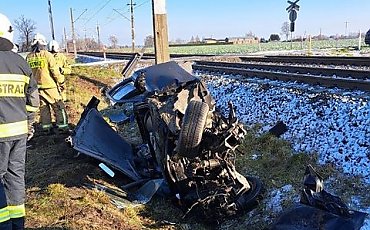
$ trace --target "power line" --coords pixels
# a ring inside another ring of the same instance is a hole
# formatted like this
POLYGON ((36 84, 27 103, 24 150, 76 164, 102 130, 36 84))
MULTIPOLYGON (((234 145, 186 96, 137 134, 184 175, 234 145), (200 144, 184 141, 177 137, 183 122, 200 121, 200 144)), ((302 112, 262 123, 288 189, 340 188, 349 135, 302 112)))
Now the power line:
POLYGON ((135 9, 141 6, 142 6, 147 3, 151 1, 149 0, 143 2, 142 3, 137 5, 137 6, 134 7, 135 9))
POLYGON ((102 7, 93 14, 94 15, 90 17, 85 23, 85 25, 92 19, 102 10, 112 1, 110 0, 108 0, 102 7))

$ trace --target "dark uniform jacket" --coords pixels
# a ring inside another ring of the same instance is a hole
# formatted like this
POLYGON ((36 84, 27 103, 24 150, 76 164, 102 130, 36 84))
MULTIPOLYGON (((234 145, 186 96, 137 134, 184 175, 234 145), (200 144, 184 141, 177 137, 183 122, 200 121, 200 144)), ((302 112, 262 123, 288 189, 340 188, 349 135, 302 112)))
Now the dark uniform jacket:
POLYGON ((28 130, 28 117, 33 117, 29 115, 36 112, 39 106, 39 99, 36 80, 32 76, 32 72, 27 62, 19 54, 9 51, 0 50, 0 141, 7 141, 16 140, 27 136, 28 130))

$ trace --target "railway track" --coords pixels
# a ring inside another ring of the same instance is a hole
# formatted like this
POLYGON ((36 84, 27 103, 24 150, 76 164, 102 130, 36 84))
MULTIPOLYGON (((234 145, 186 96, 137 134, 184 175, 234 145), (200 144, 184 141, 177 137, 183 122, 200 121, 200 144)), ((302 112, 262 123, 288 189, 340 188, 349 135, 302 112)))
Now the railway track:
POLYGON ((193 65, 194 70, 211 72, 215 72, 233 75, 240 75, 248 77, 268 78, 272 80, 293 81, 315 85, 321 85, 327 87, 335 87, 351 89, 357 89, 366 91, 370 91, 370 71, 362 70, 356 70, 333 68, 324 68, 301 66, 289 66, 285 64, 254 64, 238 63, 220 62, 200 61, 196 61, 193 65))
MULTIPOLYGON (((351 57, 323 56, 265 56, 263 57, 239 56, 241 63, 229 62, 216 62, 196 60, 193 65, 193 70, 224 73, 234 75, 240 75, 248 77, 268 78, 272 80, 293 81, 315 85, 321 85, 327 87, 336 87, 350 89, 357 89, 366 91, 370 91, 370 57, 351 57)), ((133 53, 127 53, 109 52, 105 54, 107 58, 124 60, 128 60, 133 57, 133 53)), ((186 57, 208 57, 215 57, 215 55, 179 54, 170 54, 171 58, 186 57)), ((78 52, 80 54, 98 57, 104 57, 103 52, 78 52)), ((154 54, 150 54, 144 53, 141 59, 155 59, 154 54)))
POLYGON ((267 63, 265 62, 278 63, 287 63, 305 65, 333 65, 337 66, 341 65, 348 66, 365 66, 370 67, 370 57, 349 57, 327 56, 270 56, 258 57, 244 56, 240 56, 241 61, 246 62, 260 62, 267 63))
MULTIPOLYGON (((127 53, 111 52, 107 52, 106 55, 107 58, 124 60, 128 60, 131 59, 134 54, 132 53, 127 53)), ((208 54, 210 55, 188 54, 170 54, 171 59, 172 58, 191 57, 212 57, 216 55, 214 55, 208 54)), ((104 53, 102 52, 78 52, 78 54, 91 56, 98 57, 104 57, 104 53)), ((153 59, 155 58, 154 54, 148 53, 144 53, 141 59, 153 59)))

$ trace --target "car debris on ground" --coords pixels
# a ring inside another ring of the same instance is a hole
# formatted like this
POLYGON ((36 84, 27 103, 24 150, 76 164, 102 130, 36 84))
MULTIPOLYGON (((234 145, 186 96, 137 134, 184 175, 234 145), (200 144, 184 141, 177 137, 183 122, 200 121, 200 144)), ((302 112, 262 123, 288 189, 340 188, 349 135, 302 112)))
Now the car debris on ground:
MULTIPOLYGON (((227 117, 222 114, 215 105, 214 100, 201 80, 183 69, 175 62, 171 61, 135 71, 131 76, 126 72, 121 73, 126 77, 112 88, 104 90, 105 95, 113 105, 132 104, 134 119, 139 127, 142 143, 134 146, 120 136, 106 121, 97 109, 99 101, 96 97, 92 98, 86 107, 79 121, 68 140, 72 147, 79 152, 92 157, 104 163, 102 169, 112 176, 110 170, 121 172, 133 182, 118 191, 96 184, 90 184, 85 186, 107 192, 117 205, 123 208, 128 204, 145 204, 158 192, 177 199, 184 212, 184 217, 193 216, 206 221, 221 221, 231 216, 256 208, 263 197, 264 189, 261 181, 255 177, 242 175, 236 171, 234 162, 238 152, 236 150, 246 134, 246 131, 235 115, 235 107, 229 102, 229 113, 227 117), (133 187, 140 187, 133 192, 126 192, 133 187)), ((357 229, 362 226, 365 217, 364 213, 349 210, 340 199, 326 192, 322 187, 322 180, 314 171, 312 167, 308 167, 301 202, 304 206, 284 215, 274 224, 273 229, 288 229, 281 226, 295 226, 310 217, 313 228, 306 229, 315 229, 319 216, 332 223, 332 216, 338 219, 338 223, 347 223, 357 229), (305 213, 292 219, 294 211, 305 213)), ((132 121, 129 115, 117 114, 109 118, 112 123, 121 124, 132 121)), ((289 128, 282 122, 278 122, 269 132, 278 137, 289 128)), ((139 54, 129 63, 138 63, 134 59, 140 58, 139 54)), ((329 226, 339 226, 329 224, 327 229, 336 229, 329 226)), ((125 69, 131 72, 133 68, 130 66, 125 69)))

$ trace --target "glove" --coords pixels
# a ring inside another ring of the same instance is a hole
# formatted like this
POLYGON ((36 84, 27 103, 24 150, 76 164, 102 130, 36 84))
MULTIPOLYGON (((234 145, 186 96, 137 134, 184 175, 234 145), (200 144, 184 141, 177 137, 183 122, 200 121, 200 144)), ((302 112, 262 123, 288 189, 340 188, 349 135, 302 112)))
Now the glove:
POLYGON ((35 120, 36 114, 35 112, 28 112, 27 115, 28 126, 27 141, 30 141, 34 135, 35 131, 34 127, 33 125, 35 120))
POLYGON ((29 141, 33 138, 35 131, 34 127, 32 126, 34 125, 29 125, 28 127, 27 142, 29 141))

